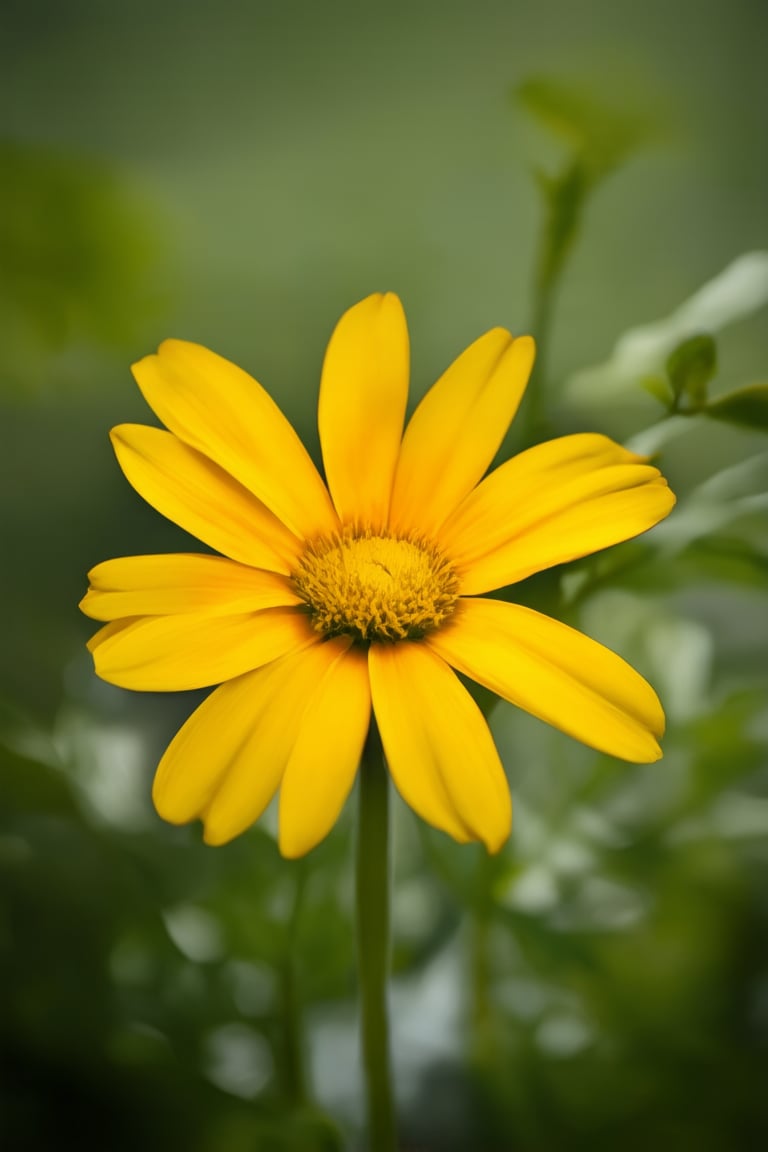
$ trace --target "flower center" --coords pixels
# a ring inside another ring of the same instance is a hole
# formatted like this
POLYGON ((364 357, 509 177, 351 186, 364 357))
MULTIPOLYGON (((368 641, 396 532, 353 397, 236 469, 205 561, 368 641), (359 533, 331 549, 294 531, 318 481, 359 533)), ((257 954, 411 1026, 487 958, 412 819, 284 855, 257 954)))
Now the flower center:
POLYGON ((314 628, 328 637, 344 634, 351 635, 358 641, 393 641, 419 638, 436 629, 451 615, 458 596, 458 578, 445 559, 434 547, 422 541, 379 534, 345 532, 340 536, 320 539, 308 545, 292 577, 294 587, 309 607, 314 628))

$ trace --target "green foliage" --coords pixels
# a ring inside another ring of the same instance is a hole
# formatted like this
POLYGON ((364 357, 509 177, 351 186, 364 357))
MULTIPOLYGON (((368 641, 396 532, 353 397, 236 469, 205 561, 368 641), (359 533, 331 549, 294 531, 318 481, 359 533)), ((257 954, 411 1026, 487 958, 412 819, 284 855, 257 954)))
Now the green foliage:
POLYGON ((768 430, 768 384, 754 384, 745 386, 720 396, 705 405, 704 414, 711 418, 727 423, 758 430, 768 430))
POLYGON ((646 144, 656 133, 657 126, 645 109, 617 106, 615 93, 599 97, 583 85, 565 83, 552 77, 537 76, 527 79, 516 90, 516 96, 522 107, 546 129, 564 142, 572 154, 579 157, 586 184, 592 185, 622 164, 633 153, 646 144))
POLYGON ((156 274, 163 246, 154 215, 145 202, 106 163, 6 140, 0 142, 0 262, 0 327, 5 335, 0 353, 0 389, 41 388, 40 376, 55 355, 80 344, 128 349, 161 303, 156 274))
POLYGON ((598 185, 653 135, 649 117, 628 110, 618 111, 606 100, 597 99, 584 89, 545 77, 530 77, 513 94, 524 110, 542 126, 566 144, 566 158, 555 174, 537 171, 536 175, 542 201, 543 213, 533 277, 533 298, 531 329, 537 341, 536 387, 530 390, 527 403, 523 410, 527 416, 528 440, 551 435, 551 429, 546 404, 549 335, 555 296, 567 262, 579 237, 587 204, 598 185))
MULTIPOLYGON (((142 411, 100 401, 104 358, 127 386, 129 361, 177 328, 158 323, 168 228, 142 191, 150 184, 167 196, 186 256, 176 287, 178 333, 266 364, 306 426, 329 316, 385 279, 432 317, 436 282, 467 284, 429 350, 437 369, 487 321, 522 329, 526 196, 495 179, 502 143, 486 105, 489 77, 454 71, 443 118, 431 82, 406 72, 411 57, 423 71, 434 28, 425 20, 424 51, 403 52, 403 28, 388 30, 399 98, 382 102, 373 83, 377 149, 371 149, 371 110, 348 80, 388 47, 387 14, 342 35, 319 6, 304 5, 301 37, 294 14, 253 17, 252 36, 176 7, 182 52, 141 27, 153 6, 105 21, 25 13, 17 4, 5 59, 14 123, 29 128, 27 139, 0 144, 0 430, 3 635, 0 722, 0 1145, 14 1150, 103 1149, 107 1152, 334 1152, 361 1145, 349 812, 304 863, 281 861, 267 819, 222 850, 204 848, 198 828, 168 828, 150 810, 151 772, 193 701, 122 693, 94 681, 76 608, 87 567, 104 556, 197 547, 131 497, 108 452, 107 427, 142 411), (483 246, 477 220, 507 220, 516 252, 483 246), (292 51, 270 51, 282 19, 292 51), (53 386, 78 379, 82 392, 56 398, 53 386), (424 83, 424 115, 413 113, 418 84, 424 83), (488 198, 473 203, 464 172, 488 198)), ((536 254, 534 320, 542 364, 530 391, 547 435, 594 429, 644 440, 680 498, 670 519, 640 538, 497 593, 562 618, 622 653, 657 687, 669 719, 662 762, 642 767, 609 760, 503 704, 491 719, 515 799, 514 837, 495 858, 425 827, 395 798, 392 1010, 403 1148, 600 1152, 725 1152, 763 1147, 768 1130, 766 974, 768 947, 768 717, 765 674, 768 466, 744 433, 765 429, 768 404, 764 367, 760 310, 768 301, 768 252, 748 251, 669 311, 669 284, 693 287, 718 254, 755 244, 747 209, 762 172, 730 99, 752 90, 741 57, 718 105, 728 126, 728 156, 708 119, 697 126, 743 196, 704 214, 700 167, 669 151, 618 187, 611 249, 583 262, 574 290, 605 361, 542 398, 557 295, 599 188, 655 136, 651 116, 622 108, 624 82, 602 97, 547 77, 518 87, 520 105, 554 138, 560 158, 537 177, 544 217, 536 254), (653 323, 629 329, 606 354, 626 316, 603 306, 624 290, 599 278, 620 259, 653 323), (660 170, 671 176, 665 207, 680 246, 657 244, 645 199, 660 170), (679 219, 692 203, 722 231, 713 237, 679 219), (652 429, 642 385, 668 412, 652 429), (738 177, 739 154, 749 154, 750 189, 738 177)), ((714 24, 668 5, 658 30, 674 87, 686 51, 686 86, 710 93, 714 24)), ((562 362, 579 342, 571 308, 557 334, 562 362)), ((523 6, 507 6, 527 50, 523 6)))
POLYGON ((759 538, 756 534, 754 520, 759 521, 768 506, 768 452, 762 452, 720 470, 692 489, 681 502, 674 515, 655 528, 654 539, 660 554, 666 559, 678 553, 695 541, 704 538, 716 541, 718 533, 736 530, 742 522, 754 545, 759 538))
POLYGON ((739 1069, 743 1127, 760 1129, 766 1118, 759 1082, 764 1063, 747 1040, 750 1002, 762 980, 761 962, 745 942, 758 926, 747 914, 755 866, 764 882, 768 858, 761 848, 768 825, 764 775, 766 738, 744 735, 765 712, 762 690, 734 691, 708 707, 706 682, 684 738, 668 740, 664 764, 616 769, 606 758, 592 756, 507 706, 496 717, 496 740, 516 769, 516 833, 504 856, 475 868, 472 881, 436 836, 432 861, 460 901, 473 909, 474 946, 483 950, 484 989, 474 989, 494 1007, 474 1021, 482 1030, 483 1107, 488 1143, 508 1132, 545 1131, 544 1146, 573 1146, 572 1130, 583 1132, 583 1147, 625 1145, 630 1124, 637 1132, 628 1145, 639 1150, 651 1143, 672 1152, 682 1137, 699 1148, 699 1134, 716 1133, 712 1147, 726 1152, 732 1133, 727 1102, 734 1085, 723 1086, 721 1057, 739 1069), (687 1108, 692 1091, 697 1096, 696 1120, 687 1108), (504 1073, 512 1064, 518 1072, 514 1079, 504 1073), (727 982, 738 971, 739 986, 727 982))
MULTIPOLYGON (((746 320, 768 304, 768 251, 753 251, 740 256, 715 277, 708 281, 668 315, 658 321, 629 329, 620 336, 609 359, 602 364, 575 372, 566 383, 564 391, 568 400, 575 405, 617 403, 630 404, 638 387, 652 394, 667 408, 673 408, 677 394, 670 388, 666 364, 678 348, 686 346, 691 339, 706 340, 734 324, 746 320)), ((702 346, 703 365, 697 370, 707 375, 707 361, 715 358, 702 346)), ((696 403, 695 389, 691 399, 696 403)))
POLYGON ((714 338, 707 334, 698 334, 687 338, 673 349, 666 361, 666 376, 651 375, 640 381, 642 387, 673 413, 688 415, 702 414, 714 420, 757 430, 768 430, 768 385, 760 384, 748 385, 723 394, 713 399, 708 399, 708 385, 717 373, 717 348, 714 338))
POLYGON ((673 409, 678 409, 683 402, 689 409, 695 411, 705 406, 707 399, 707 387, 717 370, 717 352, 714 339, 708 333, 690 337, 677 346, 670 354, 667 360, 666 369, 673 397, 673 409))
POLYGON ((669 380, 667 377, 659 375, 653 375, 645 378, 640 381, 640 386, 662 404, 665 408, 672 409, 675 401, 675 395, 669 380))
MULTIPOLYGON (((289 1058, 284 973, 292 957, 291 918, 295 915, 296 869, 280 865, 272 838, 260 832, 213 857, 193 836, 168 836, 158 822, 145 832, 129 834, 97 825, 65 768, 21 754, 0 739, 0 880, 3 896, 0 924, 0 974, 6 994, 0 1051, 12 1070, 0 1091, 0 1132, 9 1147, 46 1147, 67 1140, 76 1117, 82 1146, 160 1149, 180 1144, 195 1152, 215 1152, 227 1132, 226 1147, 333 1152, 340 1147, 339 1133, 322 1113, 298 1098, 289 1058), (237 1077, 218 1081, 211 1045, 238 1018, 266 1053, 266 1080, 249 1085, 247 1058, 237 1077), (65 1075, 69 1096, 43 1113, 29 1114, 23 1099, 65 1075)), ((347 991, 352 962, 348 920, 333 922, 339 869, 347 862, 343 836, 324 854, 322 890, 307 894, 299 941, 302 1002, 347 991), (338 962, 318 968, 315 961, 333 940, 338 962)))

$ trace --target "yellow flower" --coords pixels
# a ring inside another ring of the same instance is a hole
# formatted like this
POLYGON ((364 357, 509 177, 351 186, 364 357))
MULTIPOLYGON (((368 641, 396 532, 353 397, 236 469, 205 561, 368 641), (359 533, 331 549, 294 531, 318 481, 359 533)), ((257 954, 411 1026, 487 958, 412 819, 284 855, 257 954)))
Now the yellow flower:
POLYGON ((161 760, 152 792, 158 813, 173 824, 202 818, 208 844, 224 844, 257 820, 279 788, 279 844, 288 857, 303 855, 327 835, 352 788, 373 708, 391 776, 402 797, 424 820, 462 842, 479 840, 496 852, 510 833, 511 805, 507 781, 486 721, 456 671, 596 749, 637 763, 658 760, 665 717, 653 689, 616 654, 565 625, 520 605, 480 596, 550 567, 638 535, 667 515, 675 500, 658 470, 602 435, 569 435, 526 450, 483 478, 519 405, 533 363, 534 341, 493 328, 470 346, 425 395, 403 433, 409 374, 409 344, 405 316, 397 296, 376 294, 353 306, 339 321, 325 355, 319 397, 319 429, 327 488, 292 427, 263 388, 245 372, 201 346, 172 339, 132 368, 140 390, 167 430, 140 425, 119 425, 111 435, 119 462, 130 483, 152 507, 220 553, 138 556, 106 561, 92 570, 82 611, 106 625, 89 642, 99 676, 128 690, 171 691, 219 685, 184 724, 161 760))

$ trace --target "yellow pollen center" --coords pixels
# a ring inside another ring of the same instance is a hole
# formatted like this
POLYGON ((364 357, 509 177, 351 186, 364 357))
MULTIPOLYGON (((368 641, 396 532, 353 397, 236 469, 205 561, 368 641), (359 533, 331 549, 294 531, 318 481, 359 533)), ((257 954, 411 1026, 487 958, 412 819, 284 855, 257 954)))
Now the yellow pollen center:
POLYGON ((309 607, 314 629, 328 637, 347 634, 359 641, 393 641, 420 638, 439 627, 452 614, 458 595, 458 578, 442 555, 432 546, 419 540, 345 531, 340 537, 322 539, 309 544, 292 576, 294 587, 309 607))

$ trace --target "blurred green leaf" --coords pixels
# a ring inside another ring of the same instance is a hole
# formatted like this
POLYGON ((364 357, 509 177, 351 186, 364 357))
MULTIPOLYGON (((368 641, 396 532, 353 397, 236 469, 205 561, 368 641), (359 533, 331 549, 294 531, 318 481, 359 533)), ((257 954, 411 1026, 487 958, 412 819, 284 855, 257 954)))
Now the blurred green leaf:
POLYGON ((668 379, 660 375, 653 375, 647 377, 640 381, 641 387, 660 402, 666 408, 670 408, 673 404, 675 399, 675 395, 668 379))
POLYGON ((768 506, 768 452, 762 452, 721 470, 696 487, 676 509, 674 514, 654 528, 654 543, 659 547, 665 559, 687 547, 692 541, 731 525, 739 518, 763 513, 768 506))
POLYGON ((0 325, 4 335, 1 351, 3 370, 0 379, 5 387, 27 388, 34 384, 47 358, 79 343, 128 348, 161 303, 155 275, 162 246, 160 232, 146 198, 122 181, 119 174, 103 162, 7 140, 0 142, 0 325))
POLYGON ((648 117, 626 110, 617 110, 613 100, 597 98, 580 87, 541 76, 528 78, 513 93, 525 111, 568 145, 565 161, 555 174, 537 172, 544 208, 534 265, 531 329, 537 343, 536 388, 529 389, 524 410, 524 421, 531 439, 547 438, 552 432, 546 401, 549 343, 556 292, 567 260, 579 235, 585 209, 594 188, 651 134, 648 117))
POLYGON ((544 76, 527 78, 516 90, 516 96, 523 108, 551 133, 563 140, 581 157, 583 170, 591 184, 622 163, 625 158, 648 140, 655 128, 648 114, 628 108, 617 108, 615 99, 600 99, 585 87, 544 76))
POLYGON ((571 402, 604 402, 611 399, 626 403, 629 389, 643 385, 649 376, 658 376, 663 372, 666 359, 685 340, 703 332, 714 334, 763 308, 768 302, 768 251, 753 251, 740 256, 715 277, 707 282, 668 316, 653 323, 629 329, 618 340, 609 359, 601 364, 577 371, 566 382, 566 394, 571 402))
POLYGON ((33 811, 70 817, 75 815, 78 809, 73 789, 62 772, 0 744, 0 799, 5 820, 20 812, 33 811))
POLYGON ((764 588, 768 563, 768 555, 753 542, 732 537, 725 538, 719 534, 699 538, 691 542, 684 552, 675 557, 675 564, 659 564, 655 549, 647 548, 633 560, 627 559, 626 563, 609 564, 607 555, 594 563, 577 594, 579 598, 589 596, 598 588, 615 584, 625 588, 645 592, 691 588, 701 583, 729 583, 764 588))
POLYGON ((764 762, 765 746, 754 734, 759 725, 760 716, 765 710, 765 694, 761 686, 751 686, 733 692, 718 703, 717 709, 703 714, 692 723, 690 735, 695 754, 695 762, 690 791, 690 808, 697 810, 713 802, 728 789, 733 789, 735 785, 747 783, 764 762))
POLYGON ((714 419, 754 429, 768 430, 768 384, 751 384, 721 396, 707 404, 703 410, 705 415, 714 419))
POLYGON ((667 359, 666 368, 676 405, 685 398, 690 408, 696 410, 705 405, 707 397, 707 386, 717 371, 717 352, 714 339, 709 334, 699 334, 687 338, 672 351, 667 359))

